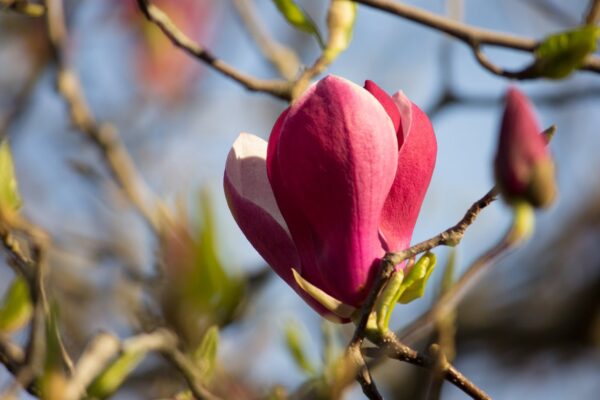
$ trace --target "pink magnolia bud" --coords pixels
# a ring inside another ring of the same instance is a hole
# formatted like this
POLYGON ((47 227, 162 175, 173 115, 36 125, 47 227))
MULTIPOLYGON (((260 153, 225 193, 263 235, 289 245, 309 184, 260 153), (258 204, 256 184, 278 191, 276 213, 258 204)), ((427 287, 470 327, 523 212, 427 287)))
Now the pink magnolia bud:
POLYGON ((553 161, 547 147, 547 140, 542 134, 532 106, 526 96, 515 87, 511 87, 507 92, 505 109, 502 120, 497 152, 495 160, 495 171, 496 183, 508 203, 523 200, 536 207, 545 207, 550 205, 556 196, 556 192, 553 161))
POLYGON ((330 306, 331 301, 319 301, 305 289, 311 287, 345 306, 339 309, 357 308, 363 303, 368 293, 381 258, 388 250, 402 250, 409 246, 416 221, 434 169, 437 147, 433 129, 427 116, 400 92, 391 97, 371 81, 367 81, 364 88, 331 74, 309 88, 300 99, 281 114, 274 126, 268 143, 254 135, 242 133, 234 143, 227 160, 224 179, 225 192, 232 214, 249 241, 278 274, 319 313, 334 320, 347 322, 349 315, 336 313, 330 306))

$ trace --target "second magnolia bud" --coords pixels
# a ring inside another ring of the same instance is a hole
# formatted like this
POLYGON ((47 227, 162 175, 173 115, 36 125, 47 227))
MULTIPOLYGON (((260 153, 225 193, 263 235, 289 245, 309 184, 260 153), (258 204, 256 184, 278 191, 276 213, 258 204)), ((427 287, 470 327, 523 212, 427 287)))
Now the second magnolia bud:
POLYGON ((526 96, 514 86, 507 91, 506 104, 501 125, 498 146, 495 161, 495 172, 496 184, 507 202, 512 203, 519 201, 524 201, 535 207, 546 207, 552 204, 556 196, 556 189, 554 167, 554 163, 547 147, 547 138, 542 135, 532 106, 526 96))

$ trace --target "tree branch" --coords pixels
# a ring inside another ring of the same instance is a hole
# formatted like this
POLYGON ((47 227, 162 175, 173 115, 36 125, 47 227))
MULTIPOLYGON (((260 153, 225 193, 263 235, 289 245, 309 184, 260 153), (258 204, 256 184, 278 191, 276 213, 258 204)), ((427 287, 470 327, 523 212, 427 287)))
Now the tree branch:
MULTIPOLYGON (((365 348, 364 351, 367 356, 375 358, 379 358, 383 355, 424 368, 430 369, 436 368, 435 359, 429 356, 424 355, 404 344, 392 333, 392 332, 388 332, 376 343, 380 348, 365 348)), ((446 363, 443 368, 444 379, 450 382, 472 398, 482 400, 491 400, 491 397, 450 364, 446 363)))
POLYGON ((419 243, 403 251, 388 254, 391 262, 396 265, 403 261, 441 245, 450 246, 455 246, 459 244, 463 237, 468 227, 474 222, 481 211, 494 201, 496 200, 498 192, 494 187, 481 198, 471 205, 461 220, 455 225, 449 228, 437 235, 429 239, 419 243))
POLYGON ((156 25, 171 41, 175 45, 208 65, 225 76, 241 84, 248 90, 267 93, 275 97, 288 101, 291 99, 291 83, 284 80, 266 80, 253 77, 239 71, 233 67, 217 58, 206 49, 196 43, 181 31, 171 20, 168 15, 148 0, 136 0, 140 9, 149 21, 156 25))
POLYGON ((294 80, 300 68, 300 60, 294 50, 274 40, 267 31, 256 10, 254 0, 234 0, 233 3, 237 10, 247 30, 254 39, 264 57, 274 66, 282 77, 288 80, 294 80))
POLYGON ((72 378, 67 384, 64 395, 66 400, 79 399, 96 376, 109 366, 112 361, 120 354, 127 353, 141 353, 156 352, 160 354, 174 367, 179 371, 186 381, 192 393, 196 399, 207 400, 219 400, 219 398, 211 393, 201 384, 200 373, 197 368, 186 355, 178 349, 178 339, 173 333, 166 329, 158 329, 153 332, 139 334, 121 341, 111 334, 102 332, 95 336, 90 342, 75 366, 75 370, 72 378))
MULTIPOLYGON (((483 29, 467 25, 461 22, 438 15, 416 7, 389 0, 354 0, 357 2, 401 17, 445 33, 458 39, 471 47, 479 63, 489 71, 501 76, 506 76, 497 72, 504 71, 498 67, 492 68, 491 63, 482 57, 481 53, 477 54, 481 45, 487 45, 512 49, 532 53, 540 43, 533 39, 483 29), (487 61, 482 65, 482 59, 487 61)), ((588 56, 580 69, 600 73, 600 58, 596 56, 588 56)), ((523 74, 511 74, 505 71, 512 78, 518 79, 529 78, 528 71, 523 71, 523 74)))
POLYGON ((112 176, 126 196, 154 231, 159 232, 159 223, 157 213, 147 205, 143 197, 143 193, 150 193, 137 171, 133 162, 120 140, 116 129, 110 124, 96 122, 88 106, 77 74, 69 65, 67 61, 66 52, 68 37, 64 16, 62 0, 46 0, 48 29, 53 55, 58 67, 57 76, 57 82, 58 90, 68 105, 71 120, 77 129, 87 136, 100 152, 105 163, 112 176))
POLYGON ((590 0, 590 3, 589 8, 586 14, 585 21, 585 23, 589 25, 593 25, 597 24, 600 18, 600 0, 590 0))

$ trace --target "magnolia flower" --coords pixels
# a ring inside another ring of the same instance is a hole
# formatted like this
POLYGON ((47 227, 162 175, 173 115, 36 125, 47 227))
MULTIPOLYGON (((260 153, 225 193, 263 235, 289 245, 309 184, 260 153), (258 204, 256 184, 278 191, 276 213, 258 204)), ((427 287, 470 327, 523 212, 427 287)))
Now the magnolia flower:
POLYGON ((495 170, 496 182, 505 199, 510 203, 518 201, 525 201, 536 207, 546 207, 552 203, 556 194, 553 160, 547 147, 547 139, 543 136, 532 106, 526 96, 514 86, 508 90, 506 97, 506 106, 502 120, 497 152, 495 160, 495 170))
POLYGON ((234 143, 227 160, 224 179, 225 192, 231 212, 246 237, 272 268, 306 301, 324 317, 342 322, 348 321, 353 311, 365 301, 381 258, 388 251, 404 249, 409 246, 414 228, 434 167, 437 149, 434 133, 428 117, 399 91, 392 98, 370 80, 363 88, 342 78, 330 75, 309 88, 295 103, 283 112, 275 123, 268 144, 259 137, 243 132, 234 143))

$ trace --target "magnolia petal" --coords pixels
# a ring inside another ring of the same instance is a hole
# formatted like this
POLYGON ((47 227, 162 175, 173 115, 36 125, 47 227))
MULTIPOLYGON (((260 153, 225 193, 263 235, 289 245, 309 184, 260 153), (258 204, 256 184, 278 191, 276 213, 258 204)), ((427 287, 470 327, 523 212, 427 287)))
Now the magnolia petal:
MULTIPOLYGON (((399 142, 404 143, 408 136, 411 131, 412 122, 413 118, 413 105, 414 105, 402 91, 398 91, 391 97, 398 110, 400 116, 401 122, 401 128, 403 129, 398 131, 398 136, 402 136, 402 139, 398 138, 399 142)), ((399 150, 401 147, 399 145, 399 150)))
MULTIPOLYGON (((364 89, 371 93, 380 103, 384 108, 386 112, 392 121, 394 125, 395 131, 398 132, 402 129, 402 123, 401 116, 399 110, 394 101, 387 93, 371 80, 366 80, 364 85, 364 89)), ((399 134, 398 141, 399 139, 398 145, 399 149, 402 145, 401 137, 399 134)))
POLYGON ((387 246, 391 252, 405 249, 410 243, 419 212, 433 173, 437 151, 437 145, 435 135, 430 121, 426 114, 410 101, 401 91, 392 96, 402 118, 402 126, 403 144, 399 150, 397 173, 382 211, 380 227, 381 237, 385 238, 387 246))
POLYGON ((316 301, 297 285, 292 273, 290 266, 296 265, 300 262, 298 254, 289 234, 287 227, 276 204, 267 176, 265 160, 267 149, 267 143, 259 137, 243 132, 236 140, 228 156, 225 170, 224 183, 224 189, 228 204, 234 218, 245 236, 256 250, 275 271, 281 277, 319 313, 325 316, 329 316, 329 311, 316 301))
POLYGON ((270 184, 267 177, 266 166, 267 142, 257 136, 248 133, 242 132, 235 141, 229 154, 227 159, 225 171, 225 177, 235 189, 238 194, 267 212, 274 219, 279 223, 283 229, 287 231, 287 227, 274 198, 270 184))
POLYGON ((362 88, 342 78, 328 76, 310 88, 289 110, 288 114, 276 124, 271 136, 267 160, 270 181, 278 204, 288 226, 301 258, 300 271, 302 276, 325 292, 347 304, 358 306, 364 299, 378 259, 383 253, 378 233, 381 210, 394 178, 397 166, 397 139, 392 121, 375 97, 362 88))
POLYGON ((299 287, 319 303, 336 316, 339 317, 336 322, 341 319, 350 319, 357 309, 349 305, 345 304, 329 295, 303 278, 293 267, 292 272, 295 280, 299 287))

